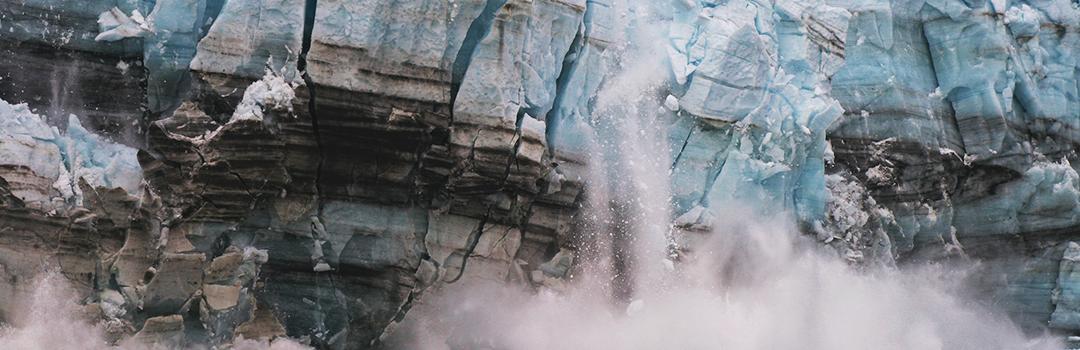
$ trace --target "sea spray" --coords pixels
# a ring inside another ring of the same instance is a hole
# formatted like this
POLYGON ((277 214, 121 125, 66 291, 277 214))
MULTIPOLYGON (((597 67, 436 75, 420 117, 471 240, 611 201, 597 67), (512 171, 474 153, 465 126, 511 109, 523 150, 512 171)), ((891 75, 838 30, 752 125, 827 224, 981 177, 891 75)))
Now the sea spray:
POLYGON ((1060 349, 1064 346, 1052 337, 1026 337, 1005 315, 973 302, 961 293, 966 270, 934 265, 914 266, 903 270, 879 266, 859 271, 787 225, 771 223, 764 218, 736 214, 717 217, 728 224, 717 225, 708 240, 671 272, 669 281, 654 288, 637 290, 634 303, 616 303, 602 290, 609 279, 602 276, 581 276, 569 290, 542 289, 536 293, 513 287, 484 284, 449 286, 444 294, 413 310, 394 344, 401 348, 445 349, 480 348, 525 350, 540 349, 872 349, 897 350, 980 349, 1060 349))
MULTIPOLYGON (((163 350, 186 349, 206 349, 201 345, 179 347, 160 344, 146 344, 130 338, 118 340, 118 344, 110 344, 105 332, 105 321, 101 321, 101 312, 91 312, 85 305, 81 305, 67 278, 55 270, 45 270, 37 275, 29 290, 19 292, 17 306, 5 324, 0 324, 0 349, 99 350, 163 350)), ((310 348, 287 338, 269 340, 241 339, 235 340, 228 348, 238 350, 301 350, 310 348)))

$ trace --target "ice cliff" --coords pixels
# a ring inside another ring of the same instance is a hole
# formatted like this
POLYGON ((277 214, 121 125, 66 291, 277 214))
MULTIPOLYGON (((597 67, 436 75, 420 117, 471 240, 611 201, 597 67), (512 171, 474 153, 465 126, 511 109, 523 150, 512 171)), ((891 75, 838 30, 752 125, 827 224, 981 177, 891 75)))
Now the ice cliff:
POLYGON ((207 0, 0 0, 0 280, 0 320, 4 322, 42 263, 57 268, 74 286, 91 318, 105 321, 112 340, 222 345, 241 339, 297 338, 319 348, 362 348, 378 344, 420 297, 462 280, 513 283, 532 289, 569 283, 571 266, 585 251, 581 209, 589 197, 611 189, 590 188, 586 180, 604 140, 617 136, 594 111, 634 104, 597 95, 628 58, 618 56, 645 27, 662 43, 663 59, 648 68, 667 82, 653 89, 671 158, 670 186, 676 254, 693 254, 695 237, 715 224, 712 213, 734 203, 764 214, 790 212, 801 228, 853 264, 897 264, 926 260, 979 259, 985 289, 1027 328, 1080 332, 1080 276, 1073 272, 1080 255, 1080 176, 1076 169, 1080 124, 1080 9, 1070 1, 826 0, 628 2, 616 0, 357 1, 207 0), (655 18, 628 20, 627 13, 650 8, 655 18))

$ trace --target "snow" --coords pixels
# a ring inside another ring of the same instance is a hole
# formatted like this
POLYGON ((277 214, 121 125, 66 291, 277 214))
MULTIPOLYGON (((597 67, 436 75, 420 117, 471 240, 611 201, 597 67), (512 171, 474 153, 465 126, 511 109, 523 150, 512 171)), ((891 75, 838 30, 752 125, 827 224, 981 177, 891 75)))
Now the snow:
POLYGON ((149 36, 154 31, 151 26, 137 9, 133 10, 130 16, 124 13, 118 7, 113 8, 100 14, 98 21, 100 28, 100 33, 95 37, 95 41, 116 41, 128 38, 141 37, 149 36))
POLYGON ((263 109, 283 110, 292 111, 292 103, 295 98, 295 85, 286 81, 281 74, 277 74, 268 69, 263 78, 252 83, 245 90, 242 100, 231 117, 230 122, 245 120, 263 121, 264 115, 263 109))

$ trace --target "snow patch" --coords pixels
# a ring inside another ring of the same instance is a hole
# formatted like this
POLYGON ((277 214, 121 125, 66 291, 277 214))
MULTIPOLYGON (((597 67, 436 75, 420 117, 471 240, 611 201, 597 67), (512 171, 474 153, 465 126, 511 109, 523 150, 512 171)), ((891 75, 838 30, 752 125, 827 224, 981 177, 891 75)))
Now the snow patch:
POLYGON ((263 78, 250 84, 245 91, 243 98, 231 117, 230 122, 242 120, 251 120, 262 121, 264 117, 263 108, 292 111, 292 101, 296 98, 295 93, 296 84, 287 82, 283 76, 268 69, 263 78))
POLYGON ((154 32, 152 26, 137 9, 132 12, 130 16, 124 13, 118 7, 113 8, 100 14, 98 20, 99 27, 101 32, 95 37, 94 41, 104 41, 108 42, 117 41, 128 38, 140 37, 144 37, 148 36, 154 32))

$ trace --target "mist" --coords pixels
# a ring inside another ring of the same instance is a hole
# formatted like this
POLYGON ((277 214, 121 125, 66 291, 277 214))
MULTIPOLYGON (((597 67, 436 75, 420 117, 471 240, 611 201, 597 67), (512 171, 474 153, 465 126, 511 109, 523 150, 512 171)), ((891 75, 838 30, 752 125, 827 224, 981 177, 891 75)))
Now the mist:
MULTIPOLYGON (((39 272, 29 289, 18 295, 12 304, 16 306, 6 323, 0 323, 0 349, 99 350, 173 350, 179 347, 169 345, 141 342, 134 338, 123 339, 117 344, 111 344, 105 333, 106 321, 100 319, 100 311, 95 312, 78 303, 79 299, 66 278, 54 268, 39 272)), ((236 339, 229 348, 239 350, 301 350, 310 348, 287 338, 279 338, 272 340, 236 339)), ((195 350, 208 348, 201 345, 181 348, 195 350)))
POLYGON ((571 288, 563 290, 542 289, 536 294, 521 288, 484 283, 451 286, 413 311, 397 336, 397 348, 449 349, 480 348, 525 350, 542 349, 786 349, 1062 349, 1064 344, 1050 337, 1028 337, 1004 315, 963 295, 966 270, 931 264, 905 267, 856 269, 782 225, 761 224, 767 219, 736 216, 721 218, 734 223, 717 228, 695 256, 668 273, 666 283, 653 283, 655 288, 638 289, 633 301, 614 301, 608 293, 610 280, 599 276, 584 276, 571 288))

